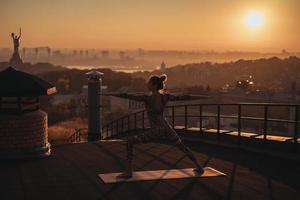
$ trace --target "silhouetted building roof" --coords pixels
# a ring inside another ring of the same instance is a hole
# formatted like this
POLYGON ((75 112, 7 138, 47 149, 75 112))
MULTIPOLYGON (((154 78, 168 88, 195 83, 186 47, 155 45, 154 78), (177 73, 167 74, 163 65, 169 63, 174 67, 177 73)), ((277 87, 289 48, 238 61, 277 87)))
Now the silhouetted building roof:
POLYGON ((20 71, 19 71, 12 67, 9 67, 4 70, 0 72, 0 96, 10 97, 17 96, 33 96, 48 95, 52 94, 56 92, 56 87, 55 87, 51 84, 43 80, 36 76, 20 71))
MULTIPOLYGON (((0 181, 1 191, 0 200, 23 199, 73 199, 102 199, 109 200, 118 199, 122 200, 145 199, 173 199, 206 200, 229 199, 233 200, 246 199, 267 199, 298 200, 300 196, 299 189, 299 173, 294 173, 299 169, 298 165, 289 165, 281 160, 272 162, 264 156, 257 156, 250 154, 246 154, 242 151, 231 150, 214 146, 198 145, 199 150, 193 147, 195 155, 201 164, 213 167, 227 174, 227 177, 217 177, 201 178, 145 181, 113 184, 106 184, 96 175, 100 173, 115 173, 124 170, 122 161, 125 157, 126 146, 119 142, 95 142, 71 144, 53 146, 52 156, 48 158, 21 162, 2 162, 0 166, 0 181), (273 163, 282 163, 278 165, 273 163)), ((193 167, 193 163, 176 147, 163 144, 149 143, 136 146, 135 151, 137 157, 134 161, 134 169, 138 171, 187 168, 193 167)))

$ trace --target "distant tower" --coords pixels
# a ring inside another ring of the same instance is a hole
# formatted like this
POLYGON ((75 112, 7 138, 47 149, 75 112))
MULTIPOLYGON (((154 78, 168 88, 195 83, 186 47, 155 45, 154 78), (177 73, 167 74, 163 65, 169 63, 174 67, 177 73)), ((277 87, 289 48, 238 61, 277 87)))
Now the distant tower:
POLYGON ((48 57, 49 59, 51 55, 51 48, 49 47, 47 47, 47 51, 48 57))
POLYGON ((163 61, 160 66, 160 71, 164 72, 166 69, 166 64, 163 62, 165 61, 163 61))
POLYGON ((56 50, 54 51, 53 52, 53 57, 59 56, 63 55, 62 54, 60 50, 56 50))
POLYGON ((89 51, 87 49, 85 52, 86 57, 89 57, 89 51))
POLYGON ((124 51, 120 51, 119 53, 120 59, 124 59, 125 57, 125 52, 124 51))
POLYGON ((109 51, 107 50, 103 50, 102 52, 101 50, 102 57, 105 58, 109 57, 109 51))
POLYGON ((281 53, 287 55, 285 54, 289 54, 288 53, 286 49, 282 49, 281 53))
POLYGON ((144 50, 142 48, 138 48, 138 50, 137 51, 139 56, 143 56, 144 54, 144 50))
POLYGON ((35 48, 35 57, 38 58, 38 56, 39 48, 35 48))

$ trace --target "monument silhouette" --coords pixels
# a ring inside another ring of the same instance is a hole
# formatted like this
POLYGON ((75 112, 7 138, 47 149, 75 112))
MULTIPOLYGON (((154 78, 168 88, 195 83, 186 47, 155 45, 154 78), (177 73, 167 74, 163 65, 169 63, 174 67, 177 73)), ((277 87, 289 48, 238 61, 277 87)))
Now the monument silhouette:
POLYGON ((19 51, 20 40, 21 34, 21 27, 19 31, 19 36, 18 36, 13 33, 11 33, 11 36, 13 40, 14 50, 13 54, 9 62, 12 65, 18 65, 23 63, 22 59, 20 58, 19 51))

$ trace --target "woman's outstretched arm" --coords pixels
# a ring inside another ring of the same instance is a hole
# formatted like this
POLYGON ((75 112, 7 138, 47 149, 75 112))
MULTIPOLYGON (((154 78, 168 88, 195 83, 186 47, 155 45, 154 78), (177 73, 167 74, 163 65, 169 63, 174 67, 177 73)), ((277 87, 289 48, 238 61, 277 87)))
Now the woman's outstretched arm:
POLYGON ((136 101, 145 101, 146 99, 146 95, 135 95, 124 93, 106 93, 108 94, 104 94, 102 95, 113 96, 121 98, 124 98, 136 101))
POLYGON ((168 101, 181 101, 192 100, 207 99, 211 98, 210 96, 198 95, 178 95, 166 94, 167 96, 168 101))

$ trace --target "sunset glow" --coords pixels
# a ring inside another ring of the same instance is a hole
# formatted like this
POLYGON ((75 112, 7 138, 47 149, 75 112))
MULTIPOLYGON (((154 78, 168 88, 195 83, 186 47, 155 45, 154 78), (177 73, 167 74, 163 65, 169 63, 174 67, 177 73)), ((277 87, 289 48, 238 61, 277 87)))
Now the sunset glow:
POLYGON ((261 13, 257 12, 252 12, 246 16, 245 20, 246 26, 252 29, 255 29, 261 27, 263 25, 264 19, 261 13))
POLYGON ((300 42, 299 38, 300 32, 299 22, 300 16, 300 1, 292 0, 241 1, 237 0, 220 1, 200 0, 167 0, 163 1, 129 0, 125 2, 121 0, 106 1, 102 0, 76 0, 44 1, 30 0, 24 1, 18 0, 10 1, 6 0, 0 2, 0 20, 1 24, 0 43, 1 47, 11 47, 10 32, 18 32, 19 27, 22 27, 24 37, 22 41, 22 47, 50 46, 54 48, 97 48, 120 49, 135 49, 139 48, 152 49, 203 50, 214 50, 219 51, 236 50, 267 51, 280 51, 284 48, 295 51, 300 51, 300 42))

